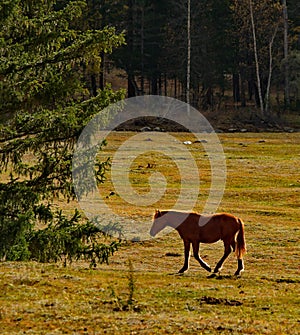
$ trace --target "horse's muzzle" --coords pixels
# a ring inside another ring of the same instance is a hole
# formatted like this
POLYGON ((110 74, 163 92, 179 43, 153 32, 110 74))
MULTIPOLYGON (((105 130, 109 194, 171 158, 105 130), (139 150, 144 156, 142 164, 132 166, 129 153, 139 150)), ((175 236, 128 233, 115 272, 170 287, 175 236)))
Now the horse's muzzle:
POLYGON ((156 233, 152 228, 150 231, 150 236, 153 237, 157 234, 156 233))

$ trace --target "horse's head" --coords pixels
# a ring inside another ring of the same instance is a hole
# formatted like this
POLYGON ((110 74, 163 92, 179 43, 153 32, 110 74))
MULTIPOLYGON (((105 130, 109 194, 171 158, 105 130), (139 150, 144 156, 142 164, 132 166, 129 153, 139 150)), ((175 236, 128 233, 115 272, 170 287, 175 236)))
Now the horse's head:
POLYGON ((162 216, 166 213, 158 210, 156 210, 153 217, 153 223, 150 231, 150 235, 153 237, 163 229, 164 229, 167 223, 164 217, 162 216))

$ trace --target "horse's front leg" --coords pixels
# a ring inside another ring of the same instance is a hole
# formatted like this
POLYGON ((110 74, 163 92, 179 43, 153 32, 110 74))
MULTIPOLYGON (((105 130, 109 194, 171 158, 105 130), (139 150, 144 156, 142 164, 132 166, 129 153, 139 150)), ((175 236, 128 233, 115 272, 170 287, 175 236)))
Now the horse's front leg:
POLYGON ((184 264, 182 268, 180 269, 178 273, 182 273, 186 271, 187 270, 188 270, 189 265, 190 249, 190 242, 186 240, 184 240, 184 255, 185 259, 184 260, 184 264))
POLYGON ((210 267, 207 263, 203 261, 199 255, 199 251, 200 243, 199 241, 194 241, 193 244, 193 251, 195 259, 196 259, 203 268, 209 272, 211 272, 211 268, 210 267))

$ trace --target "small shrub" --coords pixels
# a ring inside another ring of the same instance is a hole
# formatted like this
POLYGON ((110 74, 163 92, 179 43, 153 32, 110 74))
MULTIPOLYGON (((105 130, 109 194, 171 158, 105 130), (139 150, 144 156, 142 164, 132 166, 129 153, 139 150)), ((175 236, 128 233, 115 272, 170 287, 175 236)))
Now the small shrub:
POLYGON ((114 306, 113 309, 115 311, 129 311, 140 312, 141 310, 141 306, 137 304, 135 299, 134 298, 135 289, 136 289, 135 283, 133 266, 131 260, 129 260, 128 263, 128 277, 127 275, 128 283, 128 294, 127 299, 123 298, 116 294, 116 293, 113 287, 111 287, 111 292, 112 302, 114 306))

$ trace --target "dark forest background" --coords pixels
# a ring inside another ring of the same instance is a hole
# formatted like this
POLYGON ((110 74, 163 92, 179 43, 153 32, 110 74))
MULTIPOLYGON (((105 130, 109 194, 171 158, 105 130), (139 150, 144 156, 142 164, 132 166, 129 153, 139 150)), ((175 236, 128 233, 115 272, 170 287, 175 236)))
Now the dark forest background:
MULTIPOLYGON (((278 117, 286 109, 299 109, 300 35, 300 6, 298 1, 276 1, 270 0, 256 1, 242 0, 238 1, 208 0, 202 1, 190 0, 190 77, 189 100, 193 106, 202 110, 220 110, 236 106, 257 106, 263 118, 268 118, 274 111, 278 117), (257 60, 256 64, 252 22, 254 25, 257 60), (257 74, 257 63, 259 67, 259 86, 257 74), (251 19, 250 3, 252 7, 253 23, 251 19)), ((109 74, 115 69, 123 70, 118 74, 122 85, 126 85, 128 97, 146 94, 156 94, 172 96, 187 102, 188 22, 188 0, 138 1, 94 1, 88 1, 88 7, 83 21, 80 26, 100 29, 106 26, 114 26, 118 32, 124 32, 126 43, 110 56, 103 56, 101 71, 90 75, 90 88, 95 95, 98 88, 102 89, 109 78, 109 74)))

